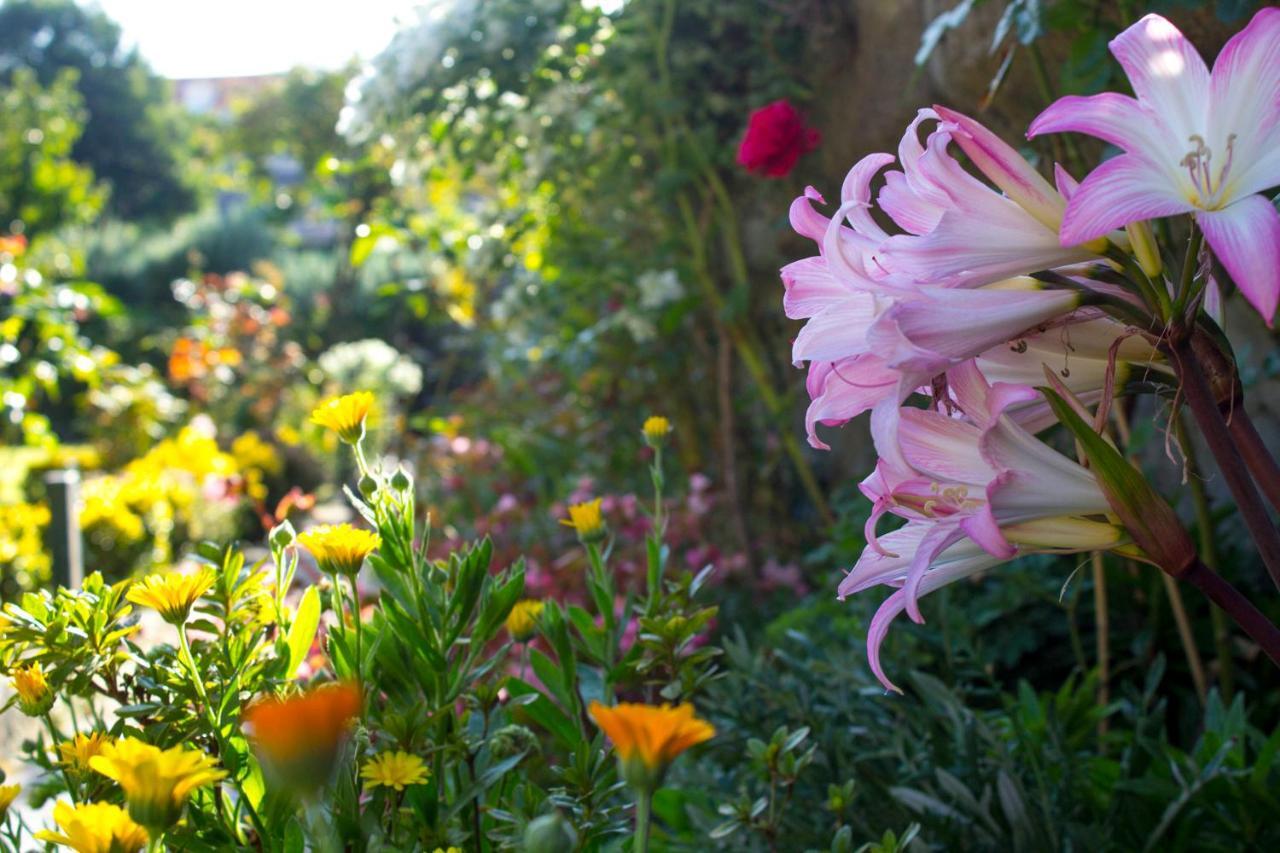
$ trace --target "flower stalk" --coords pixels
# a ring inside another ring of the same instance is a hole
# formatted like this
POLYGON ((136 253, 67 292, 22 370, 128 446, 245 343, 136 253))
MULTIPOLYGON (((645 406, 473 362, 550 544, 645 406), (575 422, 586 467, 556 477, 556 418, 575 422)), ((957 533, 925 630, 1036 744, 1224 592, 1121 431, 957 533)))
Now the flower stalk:
POLYGON ((1168 346, 1168 353, 1178 377, 1184 399, 1221 471, 1272 580, 1280 589, 1280 535, 1270 518, 1238 449, 1203 371, 1201 361, 1192 344, 1190 335, 1184 333, 1171 336, 1168 346))
POLYGON ((1275 665, 1280 666, 1280 630, 1240 591, 1198 559, 1179 578, 1198 588, 1233 619, 1262 649, 1275 665))

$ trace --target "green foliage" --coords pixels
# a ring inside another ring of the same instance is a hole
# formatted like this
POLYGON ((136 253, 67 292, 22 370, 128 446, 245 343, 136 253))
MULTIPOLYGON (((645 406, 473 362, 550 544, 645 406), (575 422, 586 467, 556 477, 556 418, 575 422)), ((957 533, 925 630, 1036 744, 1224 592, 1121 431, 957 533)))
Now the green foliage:
POLYGON ((81 99, 76 89, 76 71, 68 70, 58 75, 47 88, 42 87, 29 69, 19 68, 0 91, 0 230, 41 235, 65 223, 76 224, 90 221, 101 207, 105 194, 95 185, 92 171, 71 159, 72 147, 80 137, 84 116, 81 99))
MULTIPOLYGON (((59 796, 119 803, 128 796, 90 769, 71 767, 55 748, 77 734, 136 738, 163 748, 183 744, 215 758, 228 775, 214 793, 197 792, 185 806, 187 820, 164 833, 169 849, 300 849, 304 837, 313 849, 434 850, 438 847, 517 848, 525 839, 574 839, 578 849, 597 850, 627 833, 632 796, 618 780, 617 764, 586 710, 593 700, 613 704, 620 696, 700 698, 712 680, 716 650, 701 643, 714 610, 695 604, 701 582, 667 566, 660 519, 651 538, 645 591, 620 590, 605 551, 588 542, 591 592, 585 605, 545 601, 532 636, 515 637, 507 619, 524 593, 524 565, 493 566, 493 545, 486 539, 437 559, 428 558, 410 477, 367 462, 362 444, 354 447, 362 494, 346 493, 354 508, 380 539, 367 564, 378 589, 363 606, 353 577, 340 575, 292 593, 299 566, 299 538, 286 522, 271 532, 267 557, 251 563, 236 546, 199 545, 192 557, 210 583, 174 636, 153 617, 138 618, 130 580, 109 585, 96 573, 80 589, 30 592, 5 607, 0 629, 0 675, 40 666, 56 699, 76 713, 43 717, 47 732, 23 745, 24 759, 38 775, 29 797, 34 805, 59 796), (308 674, 317 682, 338 681, 363 685, 364 707, 354 731, 335 752, 333 775, 307 781, 326 788, 318 802, 279 774, 245 725, 254 698, 297 693, 296 677, 308 674), (378 784, 368 771, 370 760, 396 751, 418 757, 428 772, 398 788, 378 784), (639 640, 627 639, 627 623, 643 613, 639 640)), ((29 827, 18 817, 5 830, 16 846, 29 827)))
POLYGON ((82 258, 83 274, 102 284, 107 290, 130 305, 133 317, 145 328, 154 328, 172 320, 179 307, 172 296, 172 283, 197 271, 221 274, 251 269, 256 262, 267 259, 275 248, 275 238, 265 224, 262 214, 247 207, 225 212, 209 210, 177 219, 163 228, 112 221, 90 229, 66 232, 61 237, 82 258))
POLYGON ((125 219, 170 216, 189 210, 195 199, 183 181, 176 155, 176 141, 180 136, 177 113, 169 102, 165 83, 151 72, 135 52, 122 49, 119 27, 102 13, 69 0, 7 0, 0 8, 0 78, 8 80, 22 67, 33 70, 42 85, 49 87, 69 68, 77 73, 75 80, 87 114, 83 132, 73 147, 73 156, 112 190, 108 210, 125 219))
POLYGON ((336 119, 343 105, 344 89, 352 72, 316 72, 294 68, 281 83, 255 95, 237 110, 228 142, 236 151, 249 158, 258 170, 262 170, 266 158, 273 154, 289 154, 296 158, 307 173, 312 172, 324 157, 340 154, 347 150, 346 142, 335 131, 336 119))
MULTIPOLYGON (((115 352, 95 342, 91 333, 94 318, 109 317, 120 311, 119 304, 96 285, 88 282, 48 283, 38 269, 7 262, 0 266, 0 363, 0 405, 5 416, 0 420, 0 434, 7 443, 53 446, 59 439, 52 425, 69 423, 71 414, 84 411, 86 391, 99 387, 106 371, 119 361, 115 352)), ((60 438, 71 441, 76 436, 63 434, 60 438)))
POLYGON ((715 749, 684 778, 684 790, 705 792, 706 799, 688 797, 700 830, 718 835, 727 850, 769 849, 769 838, 784 840, 788 849, 835 849, 847 830, 852 841, 878 839, 882 849, 902 849, 886 832, 918 824, 918 841, 934 849, 1013 850, 1075 849, 1132 850, 1171 844, 1177 849, 1266 848, 1276 843, 1275 828, 1262 818, 1279 770, 1273 758, 1280 732, 1250 726, 1242 696, 1227 704, 1214 692, 1206 705, 1203 728, 1183 748, 1170 738, 1164 661, 1147 671, 1144 681, 1128 682, 1109 705, 1098 706, 1093 678, 1068 677, 1057 689, 1038 692, 1025 682, 1012 694, 991 693, 972 671, 950 685, 920 671, 910 676, 906 697, 888 698, 862 666, 848 663, 862 653, 848 642, 862 631, 830 619, 825 604, 789 615, 786 630, 769 631, 769 645, 732 641, 726 645, 728 672, 707 695, 719 732, 715 749), (795 765, 784 757, 790 742, 795 765), (758 733, 774 732, 766 743, 758 733))
MULTIPOLYGON (((1142 3, 1117 3, 1110 0, 999 0, 1001 10, 990 35, 990 54, 1004 56, 990 87, 991 95, 999 88, 1018 48, 1028 49, 1042 83, 1064 94, 1091 94, 1125 87, 1124 79, 1106 51, 1108 42, 1145 13, 1154 12, 1166 14, 1210 10, 1224 23, 1238 22, 1262 4, 1257 0, 1158 0, 1142 3), (1067 46, 1067 59, 1054 69, 1052 78, 1040 54, 1041 42, 1052 38, 1067 46)), ((986 0, 958 0, 951 7, 935 15, 923 31, 915 59, 917 66, 927 63, 942 40, 955 30, 973 30, 972 14, 988 5, 986 0)))

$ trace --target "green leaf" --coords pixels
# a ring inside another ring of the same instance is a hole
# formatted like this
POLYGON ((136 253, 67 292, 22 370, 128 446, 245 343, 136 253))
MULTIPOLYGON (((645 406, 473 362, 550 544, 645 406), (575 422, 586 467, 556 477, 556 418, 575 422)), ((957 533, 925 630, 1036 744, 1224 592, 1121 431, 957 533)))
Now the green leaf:
POLYGON ((1078 441, 1090 463, 1090 467, 1111 507, 1137 545, 1159 566, 1170 575, 1178 576, 1197 559, 1197 550, 1171 507, 1151 486, 1143 475, 1115 448, 1100 435, 1059 395, 1052 388, 1040 387, 1058 419, 1078 441))
POLYGON ((287 642, 289 650, 289 664, 286 676, 293 679, 299 667, 303 662, 314 640, 321 616, 321 605, 318 591, 315 586, 310 586, 305 592, 300 602, 287 636, 287 642))
POLYGON ((583 737, 572 719, 541 692, 523 680, 516 678, 510 678, 504 683, 510 695, 523 699, 519 712, 547 731, 567 750, 579 749, 583 737))

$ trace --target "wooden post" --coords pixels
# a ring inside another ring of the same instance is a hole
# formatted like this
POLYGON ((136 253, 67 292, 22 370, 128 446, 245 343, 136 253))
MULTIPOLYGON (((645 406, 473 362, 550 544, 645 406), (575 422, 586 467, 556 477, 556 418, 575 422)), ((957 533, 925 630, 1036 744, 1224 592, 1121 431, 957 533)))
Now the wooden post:
POLYGON ((52 579, 55 587, 62 586, 72 589, 79 589, 83 579, 83 549, 79 518, 80 472, 74 468, 48 471, 45 476, 50 517, 50 522, 47 534, 52 566, 52 579))

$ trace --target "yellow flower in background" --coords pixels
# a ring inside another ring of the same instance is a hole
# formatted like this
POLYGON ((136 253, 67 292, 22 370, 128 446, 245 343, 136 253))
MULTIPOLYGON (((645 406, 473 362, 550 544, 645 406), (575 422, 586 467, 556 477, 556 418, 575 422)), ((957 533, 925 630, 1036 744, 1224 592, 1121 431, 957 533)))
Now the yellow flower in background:
POLYGON ((666 417, 654 415, 646 419, 643 425, 642 430, 646 443, 655 448, 660 445, 672 429, 669 421, 666 417))
POLYGON ((22 786, 17 784, 12 785, 0 785, 0 823, 3 823, 7 815, 9 808, 21 792, 22 786))
POLYGON ((170 624, 181 625, 186 621, 194 604, 215 583, 215 571, 206 566, 189 573, 170 572, 150 575, 133 586, 127 594, 127 600, 133 603, 153 608, 170 624))
POLYGON ((118 806, 100 802, 73 806, 60 800, 53 809, 53 819, 62 832, 46 830, 35 833, 35 838, 70 848, 81 853, 137 853, 148 844, 148 835, 145 829, 130 818, 127 812, 118 806))
POLYGON ((404 751, 381 752, 363 764, 359 773, 365 780, 367 789, 380 786, 402 791, 407 786, 427 783, 430 773, 421 757, 404 751))
POLYGON ((214 759, 201 751, 179 746, 164 750, 131 737, 104 746, 102 753, 89 759, 90 767, 118 783, 124 792, 132 819, 154 832, 163 832, 178 820, 192 791, 220 780, 228 774, 217 766, 214 759))
POLYGON ((49 510, 45 505, 20 502, 0 506, 0 565, 8 575, 19 575, 19 586, 33 586, 47 582, 51 564, 43 534, 51 519, 49 510))
POLYGON ((366 420, 374 401, 374 396, 371 392, 361 391, 328 400, 316 408, 311 415, 311 422, 329 428, 338 434, 342 441, 354 445, 364 437, 366 420))
POLYGON ((570 519, 562 519, 561 523, 573 528, 584 542, 598 540, 604 536, 605 528, 601 508, 602 498, 597 498, 593 500, 571 505, 568 509, 570 519))
POLYGON ((301 792, 310 792, 323 786, 331 775, 340 749, 353 722, 360 713, 363 701, 360 687, 344 683, 325 685, 300 695, 284 699, 265 698, 248 707, 243 716, 247 734, 265 770, 274 781, 301 792))
POLYGON ((56 697, 50 687, 42 666, 37 662, 24 667, 18 667, 13 670, 10 683, 18 697, 18 704, 21 711, 29 716, 40 717, 47 713, 52 706, 56 697))
POLYGON ((349 524, 344 523, 337 525, 324 525, 302 533, 296 539, 311 553, 323 571, 351 576, 358 573, 366 557, 382 544, 380 537, 374 532, 353 527, 349 524))
POLYGON ((667 767, 682 752, 713 737, 716 731, 711 724, 696 717, 693 706, 687 703, 674 707, 667 704, 656 706, 634 703, 621 703, 611 708, 593 700, 589 708, 590 715, 614 744, 623 777, 631 785, 649 791, 656 789, 667 767))
POLYGON ((73 738, 58 745, 59 761, 63 768, 73 772, 83 773, 90 771, 90 760, 103 752, 104 748, 112 744, 112 739, 103 732, 95 731, 89 734, 77 733, 73 738))
POLYGON ((505 622, 505 627, 512 640, 516 642, 526 642, 533 637, 537 630, 537 622, 545 607, 545 603, 539 600, 527 599, 518 602, 514 605, 505 622))
POLYGON ((265 441, 255 432, 250 431, 238 436, 232 443, 230 452, 235 461, 245 485, 245 493, 255 501, 264 501, 268 493, 266 478, 278 474, 282 468, 282 463, 276 448, 271 444, 265 441))

